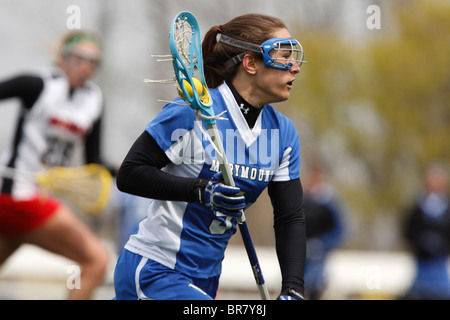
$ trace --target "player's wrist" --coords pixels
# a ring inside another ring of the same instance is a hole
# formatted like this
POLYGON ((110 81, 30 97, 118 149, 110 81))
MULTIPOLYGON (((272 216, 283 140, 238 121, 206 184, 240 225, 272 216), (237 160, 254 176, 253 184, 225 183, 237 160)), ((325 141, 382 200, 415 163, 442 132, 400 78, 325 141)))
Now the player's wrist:
POLYGON ((192 192, 192 197, 190 197, 194 200, 192 202, 200 203, 204 204, 205 202, 205 190, 207 183, 208 185, 209 180, 199 179, 198 183, 195 186, 192 192))
POLYGON ((304 300, 304 295, 300 291, 295 288, 291 287, 287 287, 289 288, 283 288, 281 291, 280 295, 278 296, 278 300, 304 300), (291 297, 295 299, 287 299, 287 297, 291 297))

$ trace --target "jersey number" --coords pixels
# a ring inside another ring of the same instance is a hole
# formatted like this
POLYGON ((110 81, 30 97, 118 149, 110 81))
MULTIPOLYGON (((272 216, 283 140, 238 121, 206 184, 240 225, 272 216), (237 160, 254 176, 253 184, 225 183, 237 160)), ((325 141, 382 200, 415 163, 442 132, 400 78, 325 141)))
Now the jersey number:
POLYGON ((47 151, 42 155, 41 162, 49 166, 58 166, 67 165, 69 159, 71 154, 74 147, 74 143, 60 139, 56 137, 47 137, 47 141, 48 145, 47 151))
POLYGON ((231 229, 233 225, 231 221, 232 217, 223 214, 219 212, 216 212, 216 217, 218 218, 213 219, 209 227, 210 233, 214 235, 220 235, 224 234, 227 230, 231 229))

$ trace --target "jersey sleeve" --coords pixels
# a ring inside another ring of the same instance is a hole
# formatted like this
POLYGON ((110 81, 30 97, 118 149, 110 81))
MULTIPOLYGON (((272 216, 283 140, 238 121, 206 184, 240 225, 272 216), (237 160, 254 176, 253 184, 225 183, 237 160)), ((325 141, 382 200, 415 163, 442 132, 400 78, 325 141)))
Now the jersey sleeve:
POLYGON ((281 132, 280 137, 281 146, 280 151, 281 156, 280 159, 280 164, 277 171, 275 172, 272 180, 276 182, 293 180, 299 178, 300 174, 300 165, 301 161, 300 150, 300 145, 298 133, 292 121, 286 118, 283 122, 284 122, 280 127, 281 132))
POLYGON ((194 127, 195 121, 194 111, 187 105, 180 105, 176 103, 184 103, 184 101, 178 98, 174 102, 166 105, 163 108, 151 122, 147 125, 146 130, 153 138, 174 164, 180 164, 183 160, 183 146, 186 146, 190 144, 191 131, 194 127))
POLYGON ((42 91, 44 86, 43 78, 33 75, 19 75, 19 76, 0 82, 0 100, 4 99, 13 98, 17 98, 22 99, 23 105, 26 109, 30 109, 38 98, 42 91))

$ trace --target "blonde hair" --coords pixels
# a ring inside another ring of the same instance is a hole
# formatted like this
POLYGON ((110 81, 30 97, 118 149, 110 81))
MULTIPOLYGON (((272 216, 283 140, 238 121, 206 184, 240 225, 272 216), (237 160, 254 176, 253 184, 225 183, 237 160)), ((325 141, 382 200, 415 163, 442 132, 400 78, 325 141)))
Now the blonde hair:
POLYGON ((60 46, 60 52, 64 54, 70 52, 70 51, 73 47, 75 45, 80 42, 84 42, 86 41, 91 42, 95 44, 100 48, 100 46, 99 41, 97 37, 94 33, 86 31, 76 30, 65 34, 61 41, 60 46))

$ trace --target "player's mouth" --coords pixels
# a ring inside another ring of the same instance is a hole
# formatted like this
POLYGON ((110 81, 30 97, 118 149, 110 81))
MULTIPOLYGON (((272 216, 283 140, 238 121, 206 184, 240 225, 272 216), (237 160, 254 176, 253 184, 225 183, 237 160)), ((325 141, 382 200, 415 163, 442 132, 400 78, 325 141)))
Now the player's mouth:
POLYGON ((287 82, 287 85, 289 89, 291 89, 293 85, 293 82, 296 80, 292 80, 292 81, 287 82))

